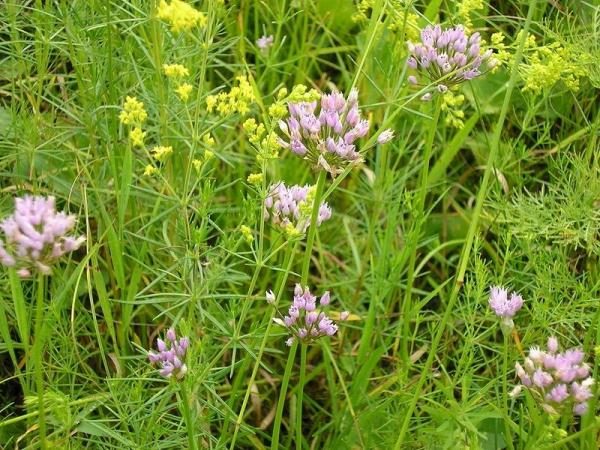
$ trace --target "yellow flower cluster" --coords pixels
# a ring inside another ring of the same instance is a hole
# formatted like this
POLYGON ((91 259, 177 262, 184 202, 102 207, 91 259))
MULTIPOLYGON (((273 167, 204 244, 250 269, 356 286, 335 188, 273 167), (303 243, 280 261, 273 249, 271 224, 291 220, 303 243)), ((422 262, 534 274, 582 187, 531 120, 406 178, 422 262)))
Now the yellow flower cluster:
POLYGON ((353 14, 351 18, 353 22, 359 23, 367 21, 369 16, 368 15, 369 11, 373 8, 375 4, 375 0, 361 0, 357 6, 357 13, 353 14))
POLYGON ((163 70, 166 76, 170 78, 175 78, 184 77, 189 75, 189 70, 184 66, 180 64, 163 64, 163 70))
POLYGON ((276 134, 272 132, 265 136, 266 129, 263 123, 257 124, 255 119, 249 118, 243 124, 243 128, 249 137, 249 140, 258 150, 257 160, 260 161, 270 159, 275 159, 279 157, 279 150, 281 146, 276 134))
POLYGON ((134 147, 137 146, 142 147, 144 143, 145 132, 143 132, 141 127, 147 118, 147 113, 142 102, 138 101, 136 97, 127 96, 121 112, 119 116, 121 123, 128 125, 132 125, 133 127, 130 131, 129 137, 131 142, 134 147))
MULTIPOLYGON (((163 71, 168 78, 172 78, 176 80, 180 80, 179 79, 189 75, 189 70, 184 66, 180 64, 163 64, 163 71)), ((193 88, 190 84, 186 82, 182 82, 175 88, 175 92, 181 101, 186 102, 189 98, 191 92, 193 88)))
POLYGON ((507 45, 504 42, 506 37, 502 32, 498 32, 491 35, 491 46, 494 50, 495 48, 494 57, 498 62, 491 70, 492 73, 498 70, 501 65, 506 64, 510 61, 512 57, 511 53, 509 53, 507 45))
POLYGON ((230 92, 220 92, 215 95, 210 95, 206 97, 207 110, 210 114, 215 109, 221 116, 225 116, 236 113, 243 115, 247 114, 250 109, 250 104, 254 102, 255 98, 252 86, 245 75, 236 77, 238 85, 231 88, 230 92))
MULTIPOLYGON (((199 158, 192 160, 192 164, 195 170, 199 173, 200 173, 203 164, 215 157, 214 156, 214 152, 210 150, 206 149, 204 152, 203 158, 199 158)), ((209 135, 205 135, 203 136, 207 136, 211 137, 209 135)))
POLYGON ((459 18, 465 29, 470 30, 473 26, 471 16, 474 11, 482 10, 484 8, 484 4, 483 0, 462 0, 458 5, 457 9, 457 13, 459 18))
POLYGON ((143 130, 139 127, 134 127, 130 132, 129 136, 132 144, 135 147, 143 147, 144 145, 144 139, 146 135, 146 133, 142 131, 143 130))
POLYGON ((154 159, 160 162, 164 162, 172 153, 174 149, 170 146, 155 146, 152 150, 152 155, 154 159))
POLYGON ((159 170, 151 164, 147 164, 144 170, 144 176, 151 176, 155 175, 159 173, 159 170))
POLYGON ((166 0, 161 0, 157 12, 157 17, 169 23, 173 32, 187 31, 196 26, 205 27, 207 23, 207 19, 205 14, 195 9, 184 1, 178 0, 171 0, 170 4, 166 0))
POLYGON ((580 78, 587 76, 587 70, 581 63, 576 54, 563 47, 558 43, 554 43, 547 46, 537 48, 524 64, 520 65, 520 71, 525 83, 523 91, 530 91, 537 94, 554 86, 557 82, 562 81, 569 90, 578 91, 580 78))
POLYGON ((188 83, 181 83, 175 90, 175 91, 180 99, 180 100, 184 102, 188 100, 191 92, 192 90, 192 86, 188 83))
POLYGON ((240 225, 240 230, 244 239, 247 241, 245 242, 251 243, 254 239, 251 228, 245 225, 240 225))
POLYGON ((260 186, 262 184, 263 180, 263 174, 261 173, 251 173, 247 178, 247 182, 252 185, 256 186, 260 186))
POLYGON ((420 33, 419 18, 417 14, 397 9, 392 11, 393 14, 390 25, 388 27, 389 30, 395 32, 404 28, 404 40, 399 44, 404 51, 406 47, 405 41, 418 41, 420 33))
POLYGON ((201 138, 203 143, 208 147, 213 147, 215 144, 215 142, 213 138, 210 134, 211 133, 205 133, 201 138))
POLYGON ((459 129, 463 128, 464 124, 463 120, 464 118, 464 112, 461 107, 463 105, 465 98, 463 94, 456 95, 451 91, 449 90, 443 95, 441 107, 445 114, 445 123, 450 126, 459 129))
POLYGON ((138 101, 136 97, 127 96, 124 105, 119 117, 121 123, 128 125, 135 125, 139 126, 143 124, 147 118, 147 114, 145 110, 143 102, 138 101))

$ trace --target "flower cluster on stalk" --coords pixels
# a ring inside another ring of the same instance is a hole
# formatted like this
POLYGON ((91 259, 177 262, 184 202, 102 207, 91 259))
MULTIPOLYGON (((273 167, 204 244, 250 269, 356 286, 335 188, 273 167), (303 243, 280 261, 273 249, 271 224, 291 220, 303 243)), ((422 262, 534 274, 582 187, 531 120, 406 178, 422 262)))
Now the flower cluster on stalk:
POLYGON ((158 18, 169 23, 173 32, 189 31, 196 26, 203 28, 207 25, 207 18, 205 14, 197 10, 187 3, 181 0, 172 0, 169 2, 161 0, 158 6, 157 13, 158 18))
POLYGON ((522 388, 527 388, 540 403, 544 410, 551 414, 559 414, 568 407, 572 408, 574 414, 581 416, 588 411, 588 400, 593 396, 592 389, 595 380, 590 376, 590 368, 584 361, 584 352, 579 348, 572 348, 560 353, 558 341, 555 337, 549 337, 546 351, 536 347, 530 348, 528 356, 525 360, 523 365, 516 363, 515 368, 521 383, 513 393, 517 394, 522 388))
POLYGON ((148 357, 151 363, 160 365, 159 374, 167 379, 173 376, 177 379, 183 378, 187 371, 187 367, 185 363, 185 358, 189 344, 189 339, 186 337, 177 338, 174 328, 170 328, 166 334, 166 340, 157 339, 157 348, 158 352, 148 351, 148 357))
MULTIPOLYGON (((497 65, 497 61, 492 57, 493 53, 491 49, 483 50, 480 34, 476 32, 470 35, 460 26, 444 29, 439 25, 433 26, 429 25, 421 31, 421 42, 416 43, 408 42, 409 57, 407 63, 410 68, 417 70, 418 74, 426 78, 425 84, 431 83, 435 84, 439 92, 445 93, 449 88, 465 81, 471 80, 481 75, 482 70, 490 69, 497 65)), ((419 78, 415 75, 410 75, 408 81, 412 84, 420 84, 419 78)), ((426 94, 425 100, 429 99, 431 95, 426 94)))
POLYGON ((16 268, 19 275, 23 277, 31 276, 31 270, 37 270, 43 274, 50 274, 52 264, 62 256, 79 248, 86 239, 82 236, 72 236, 67 234, 75 227, 76 217, 62 212, 55 212, 55 197, 26 196, 22 198, 15 198, 15 209, 13 214, 0 222, 0 228, 5 236, 5 241, 0 240, 0 261, 3 265, 16 268))
MULTIPOLYGON (((319 101, 303 102, 288 102, 289 117, 286 121, 280 120, 279 125, 285 137, 279 143, 285 148, 289 149, 295 154, 307 160, 314 166, 325 170, 335 176, 342 171, 345 165, 363 160, 357 148, 358 140, 369 134, 370 126, 369 120, 361 118, 358 102, 358 91, 353 88, 346 99, 340 92, 333 92, 329 94, 321 94, 319 101)), ((388 130, 380 135, 380 143, 386 143, 393 137, 393 133, 388 130)))
POLYGON ((523 307, 523 300, 521 296, 515 292, 510 293, 510 297, 506 289, 497 286, 490 289, 489 305, 497 316, 502 319, 502 326, 507 329, 511 329, 514 327, 513 320, 514 315, 523 307))
MULTIPOLYGON (((326 336, 332 336, 338 331, 338 325, 331 320, 322 309, 330 304, 330 296, 329 292, 325 292, 319 300, 319 304, 317 307, 317 297, 311 294, 308 287, 303 289, 300 284, 296 284, 294 292, 294 298, 287 315, 282 318, 284 320, 278 319, 278 323, 286 327, 292 336, 285 342, 289 347, 297 340, 304 343, 311 343, 320 338, 326 336)), ((267 298, 269 301, 269 296, 274 297, 272 293, 267 293, 267 298)))
MULTIPOLYGON (((265 214, 265 218, 271 220, 271 222, 283 228, 287 233, 292 235, 304 233, 310 224, 315 197, 315 186, 302 186, 296 185, 288 187, 282 181, 270 187, 269 192, 264 202, 265 214)), ((331 218, 332 212, 327 202, 320 203, 317 219, 317 225, 331 218)))

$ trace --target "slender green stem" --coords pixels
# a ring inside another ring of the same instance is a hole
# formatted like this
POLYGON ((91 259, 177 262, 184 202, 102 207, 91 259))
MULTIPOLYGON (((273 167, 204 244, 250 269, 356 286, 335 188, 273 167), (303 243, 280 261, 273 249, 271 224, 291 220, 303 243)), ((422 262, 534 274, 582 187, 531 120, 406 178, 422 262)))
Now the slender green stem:
POLYGON ((253 369, 250 379, 247 384, 248 386, 236 421, 235 428, 231 443, 230 449, 233 450, 236 442, 238 433, 242 423, 244 414, 248 403, 252 386, 257 375, 266 346, 267 340, 270 334, 279 301, 291 269, 291 265, 293 261, 292 257, 296 250, 298 244, 296 244, 286 250, 284 265, 284 272, 279 286, 277 290, 277 299, 271 313, 268 317, 268 322, 253 369))
POLYGON ((423 394, 422 390, 429 374, 438 350, 438 347, 447 325, 462 286, 474 240, 478 227, 484 200, 486 198, 488 186, 499 149, 500 138, 514 87, 516 83, 518 74, 517 68, 520 63, 526 38, 532 21, 537 0, 530 0, 528 13, 519 46, 514 59, 513 68, 503 103, 490 145, 490 152, 479 191, 477 196, 472 218, 469 227, 464 247, 460 257, 456 280, 443 316, 437 328, 431 344, 427 359, 415 387, 414 394, 407 408, 395 446, 397 450, 401 449, 413 414, 417 403, 423 394))
POLYGON ((296 450, 302 450, 302 416, 303 398, 303 394, 306 376, 307 345, 303 343, 300 344, 301 350, 301 361, 299 378, 298 391, 296 406, 296 426, 295 430, 296 436, 296 450))
POLYGON ((319 173, 317 183, 312 210, 311 218, 305 252, 303 257, 301 277, 301 283, 304 287, 307 285, 312 251, 316 234, 318 216, 321 200, 320 202, 327 174, 323 169, 319 173))
POLYGON ((43 324, 44 320, 45 292, 45 279, 44 275, 40 273, 37 277, 36 296, 37 300, 36 305, 35 332, 35 339, 33 353, 32 357, 34 365, 34 370, 38 400, 38 424, 40 444, 41 449, 47 449, 46 438, 45 407, 44 400, 43 354, 44 346, 44 329, 43 324))
POLYGON ((179 403, 180 403, 186 426, 187 433, 189 445, 189 450, 197 450, 197 440, 195 439, 194 426, 194 421, 192 416, 186 387, 183 381, 179 383, 179 391, 181 398, 179 403))
POLYGON ((295 355, 297 350, 298 344, 296 341, 290 349, 282 382, 277 405, 273 428, 271 443, 271 450, 277 450, 279 447, 279 439, 282 420, 283 409, 287 393, 289 382, 294 364, 295 355))
POLYGON ((508 414, 508 397, 509 399, 508 382, 507 378, 508 376, 508 358, 509 348, 510 332, 503 330, 504 343, 503 348, 503 365, 502 370, 503 392, 503 403, 504 409, 506 416, 504 421, 505 425, 505 441, 509 449, 510 450, 514 450, 514 448, 511 437, 512 435, 510 428, 510 418, 508 414))
POLYGON ((414 281, 416 260, 418 251, 418 246, 425 217, 425 201, 427 196, 430 160, 433 152, 433 146, 441 112, 441 97, 436 96, 432 120, 429 126, 429 131, 424 149, 416 209, 415 221, 409 246, 409 260, 405 294, 402 306, 402 316, 400 332, 397 334, 396 341, 402 340, 401 351, 401 357, 405 369, 404 373, 407 374, 410 363, 409 354, 409 346, 410 312, 412 308, 412 293, 414 281))

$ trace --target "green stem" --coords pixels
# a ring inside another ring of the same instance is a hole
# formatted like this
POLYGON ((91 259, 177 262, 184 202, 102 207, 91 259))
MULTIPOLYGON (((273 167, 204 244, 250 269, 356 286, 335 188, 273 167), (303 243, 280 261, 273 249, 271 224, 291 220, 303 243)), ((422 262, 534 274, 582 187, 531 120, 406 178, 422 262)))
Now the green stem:
POLYGON ((40 444, 41 449, 47 449, 46 438, 45 407, 44 402, 44 384, 43 371, 44 329, 43 325, 44 321, 45 277, 40 273, 37 277, 36 295, 37 299, 36 305, 35 328, 35 339, 32 358, 34 365, 34 371, 38 400, 38 424, 40 444))
POLYGON ((519 46, 514 59, 513 68, 501 110, 490 145, 490 152, 479 191, 477 196, 472 219, 470 223, 464 247, 460 257, 456 280, 443 316, 436 330, 426 361, 414 390, 414 394, 407 408, 396 443, 395 449, 401 449, 413 414, 418 401, 423 395, 422 390, 426 380, 430 374, 432 365, 438 351, 438 347, 452 313, 462 286, 479 221, 491 176, 498 152, 501 134, 508 110, 513 89, 516 84, 518 73, 517 68, 520 63, 526 38, 531 24, 537 0, 530 0, 528 13, 519 46))
POLYGON ((271 443, 271 450, 278 450, 279 446, 279 438, 282 419, 282 415, 288 388, 289 382, 294 364, 295 355, 299 344, 295 341, 289 352, 285 370, 283 377, 276 410, 276 414, 274 422, 271 443))
POLYGON ((194 423, 191 412, 185 382, 181 381, 179 384, 180 388, 179 392, 181 397, 180 402, 181 407, 183 416, 185 421, 189 445, 189 450, 197 450, 197 442, 195 438, 194 431, 194 423))
POLYGON ((312 251, 316 234, 318 214, 320 206, 320 202, 327 174, 323 169, 319 173, 313 205, 305 252, 303 257, 301 277, 301 284, 304 288, 307 285, 312 251))
POLYGON ((425 204, 428 188, 429 169, 431 156, 433 152, 433 146, 441 112, 441 96, 436 96, 432 121, 429 127, 429 131, 424 149, 423 158, 423 164, 421 168, 420 179, 416 209, 416 215, 409 250, 409 263, 407 273, 407 280, 404 300, 402 306, 402 314, 401 327, 395 341, 402 340, 401 355, 406 375, 408 372, 408 368, 410 364, 409 353, 409 346, 410 312, 412 308, 412 293, 414 281, 416 260, 418 251, 418 243, 420 239, 421 231, 425 217, 425 204))
POLYGON ((507 378, 508 374, 508 360, 509 346, 510 332, 503 330, 504 343, 503 352, 503 366, 502 370, 503 390, 503 401, 504 411, 506 415, 504 422, 505 424, 505 441, 509 449, 510 450, 514 450, 514 448, 511 437, 510 425, 509 421, 510 421, 508 405, 509 392, 508 389, 508 382, 507 378))
POLYGON ((293 260, 292 255, 296 252, 297 244, 287 248, 284 263, 284 273, 281 279, 281 282, 277 290, 277 298, 274 306, 268 320, 267 327, 265 331, 253 369, 250 379, 247 384, 248 386, 236 421, 235 428, 230 447, 231 450, 235 448, 238 433, 242 423, 244 414, 248 403, 252 386, 257 375, 261 360, 265 350, 267 341, 273 324, 273 319, 277 310, 277 306, 287 281, 293 260))
POLYGON ((302 450, 302 426, 303 392, 305 383, 306 373, 307 345, 301 342, 301 356, 300 375, 298 387, 298 392, 296 406, 296 450, 302 450))

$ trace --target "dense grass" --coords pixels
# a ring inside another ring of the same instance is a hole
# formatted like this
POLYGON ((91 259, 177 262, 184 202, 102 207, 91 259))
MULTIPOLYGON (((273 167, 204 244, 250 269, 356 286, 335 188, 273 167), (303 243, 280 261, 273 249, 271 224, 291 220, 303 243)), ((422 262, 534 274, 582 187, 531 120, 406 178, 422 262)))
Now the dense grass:
POLYGON ((54 267, 52 275, 20 278, 12 267, 0 270, 0 448, 91 448, 106 449, 255 448, 340 449, 468 448, 472 449, 597 448, 600 440, 595 397, 584 417, 548 415, 530 394, 508 395, 518 383, 514 368, 531 346, 544 346, 549 336, 557 336, 564 348, 581 346, 596 378, 599 366, 594 350, 600 343, 600 212, 599 109, 600 9, 596 2, 521 0, 483 2, 417 1, 218 1, 189 2, 206 15, 206 25, 177 33, 156 16, 158 1, 132 0, 6 1, 0 5, 0 218, 12 213, 14 197, 30 194, 56 196, 59 209, 75 214, 86 244, 54 267), (282 147, 277 158, 264 158, 242 125, 249 117, 266 124, 268 133, 280 133, 269 109, 280 90, 300 84, 322 91, 359 89, 362 114, 372 121, 370 136, 362 140, 365 162, 348 168, 333 179, 282 147), (449 107, 438 94, 428 103, 419 99, 431 86, 416 88, 408 83, 406 40, 418 40, 418 30, 430 23, 459 24, 468 20, 489 44, 494 33, 503 32, 507 39, 493 48, 507 53, 503 66, 457 88, 466 97, 462 106, 449 107), (274 322, 278 312, 264 297, 272 288, 280 311, 286 312, 299 282, 315 293, 331 291, 331 316, 350 311, 336 335, 311 344, 286 346, 287 330, 274 322), (265 219, 262 205, 270 184, 314 184, 333 209, 332 219, 292 237, 265 219), (188 372, 181 381, 165 380, 148 361, 147 352, 171 325, 192 341, 187 357, 188 372), (247 114, 207 112, 206 96, 231 90, 240 74, 248 77, 254 97, 247 114), (489 287, 503 285, 521 294, 526 304, 514 319, 514 332, 505 332, 488 305, 489 287), (142 101, 148 114, 144 147, 133 146, 119 117, 127 95, 142 101), (187 102, 180 101, 162 65, 184 64, 193 89, 187 102), (173 146, 173 154, 161 164, 152 161, 151 148, 158 144, 173 146), (389 126, 396 137, 386 145, 376 144, 377 133, 389 126), (261 52, 255 40, 273 34, 274 46, 261 52), (153 176, 143 174, 149 162, 159 169, 153 176), (464 110, 461 128, 449 120, 464 110), (264 176, 258 184, 247 181, 252 172, 264 176), (249 226, 252 241, 241 231, 249 226))

